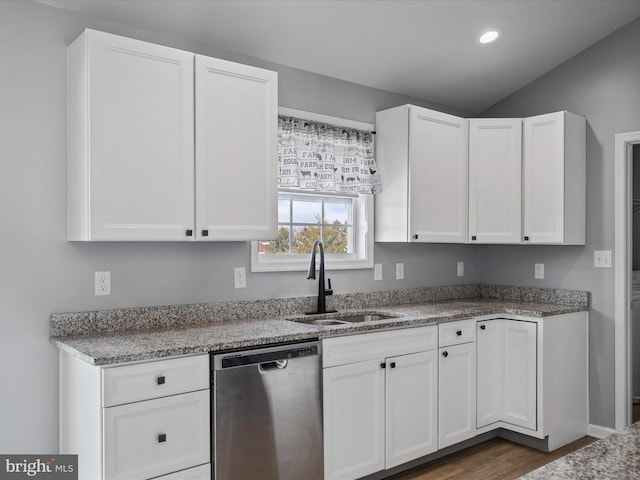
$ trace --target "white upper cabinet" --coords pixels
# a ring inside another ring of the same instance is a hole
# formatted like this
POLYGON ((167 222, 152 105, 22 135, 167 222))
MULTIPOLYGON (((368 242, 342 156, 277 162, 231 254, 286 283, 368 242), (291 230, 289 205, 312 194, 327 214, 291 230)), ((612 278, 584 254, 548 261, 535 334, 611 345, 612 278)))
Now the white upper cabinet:
POLYGON ((185 238, 186 229, 193 229, 194 209, 193 57, 191 53, 87 29, 68 49, 68 240, 175 240, 185 238))
POLYGON ((198 55, 195 60, 196 132, 196 235, 203 239, 218 240, 246 240, 276 238, 277 231, 277 73, 254 67, 198 55))
POLYGON ((458 117, 415 106, 405 105, 376 113, 376 155, 379 171, 384 183, 382 192, 376 196, 375 240, 379 242, 407 242, 462 243, 467 242, 468 220, 468 120, 458 117))
POLYGON ((522 190, 521 186, 522 170, 522 119, 469 119, 469 243, 520 243, 522 236, 522 190))
POLYGON ((166 241, 171 240, 251 240, 275 237, 277 229, 276 191, 277 155, 277 74, 266 70, 200 56, 184 51, 87 29, 68 49, 68 239, 89 241, 110 240, 166 241))
POLYGON ((557 112, 524 119, 523 177, 524 193, 524 224, 523 243, 584 245, 586 239, 586 118, 567 112, 557 112))

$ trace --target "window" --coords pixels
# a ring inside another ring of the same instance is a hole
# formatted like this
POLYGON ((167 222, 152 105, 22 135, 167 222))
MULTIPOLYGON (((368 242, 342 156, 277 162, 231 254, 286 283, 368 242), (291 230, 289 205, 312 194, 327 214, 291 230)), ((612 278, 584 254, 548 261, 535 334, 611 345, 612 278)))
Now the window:
MULTIPOLYGON (((280 188, 278 198, 278 238, 274 240, 254 241, 251 247, 251 271, 265 271, 305 271, 308 267, 312 245, 315 240, 320 240, 324 243, 325 259, 325 269, 336 269, 373 268, 373 195, 360 195, 356 193, 322 192, 306 190, 301 186, 297 188, 284 187, 289 184, 280 180, 280 188)), ((281 107, 279 114, 342 127, 372 131, 372 125, 287 109, 281 107)), ((290 152, 284 151, 281 143, 279 147, 280 162, 290 152)), ((350 192, 354 190, 351 184, 346 188, 336 189, 350 192)), ((303 171, 301 180, 308 180, 303 171)), ((313 179, 323 177, 319 174, 313 175, 313 179)), ((318 167, 318 172, 323 171, 322 167, 318 167)))
POLYGON ((323 240, 325 252, 325 269, 336 269, 373 268, 373 235, 368 228, 372 226, 373 204, 373 196, 355 196, 351 197, 292 192, 280 192, 278 199, 278 240, 252 242, 251 271, 304 271, 308 268, 311 250, 314 240, 323 240))

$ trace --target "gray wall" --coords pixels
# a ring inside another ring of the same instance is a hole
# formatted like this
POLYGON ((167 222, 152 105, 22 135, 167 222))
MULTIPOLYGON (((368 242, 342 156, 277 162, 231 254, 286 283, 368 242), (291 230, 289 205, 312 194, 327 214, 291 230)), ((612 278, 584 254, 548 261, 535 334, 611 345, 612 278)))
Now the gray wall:
POLYGON ((614 269, 593 269, 593 250, 614 250, 614 134, 640 130, 640 57, 637 52, 640 41, 640 21, 636 20, 486 111, 483 116, 527 116, 561 110, 567 110, 587 117, 587 245, 583 247, 511 247, 481 246, 478 251, 478 264, 484 282, 578 289, 592 291, 592 306, 590 317, 590 423, 609 427, 614 425, 614 269), (531 275, 533 261, 545 263, 546 279, 534 282, 531 275))
MULTIPOLYGON (((15 2, 0 1, 0 162, 0 364, 0 453, 57 453, 58 379, 57 350, 48 343, 49 314, 58 312, 245 299, 314 295, 317 283, 305 280, 303 273, 248 274, 246 290, 233 290, 233 266, 249 266, 249 243, 69 243, 66 239, 66 46, 87 27, 227 59, 278 69, 280 105, 373 123, 375 111, 409 102, 455 113, 461 113, 426 102, 237 56, 208 46, 190 44, 182 39, 135 29, 23 1, 15 2), (93 271, 109 269, 112 273, 112 295, 106 298, 93 296, 93 271)), ((373 270, 331 272, 332 284, 336 293, 479 282, 479 272, 475 264, 474 247, 387 244, 375 246, 375 261, 383 264, 384 281, 373 282, 373 270), (405 262, 405 281, 395 281, 395 262, 405 262), (465 277, 456 277, 456 261, 465 261, 465 277)))

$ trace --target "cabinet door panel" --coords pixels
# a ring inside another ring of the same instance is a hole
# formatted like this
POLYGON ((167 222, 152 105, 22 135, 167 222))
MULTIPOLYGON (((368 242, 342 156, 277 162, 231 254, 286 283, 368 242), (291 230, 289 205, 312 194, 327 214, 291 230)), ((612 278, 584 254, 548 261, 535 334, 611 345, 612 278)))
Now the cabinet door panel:
POLYGON ((427 242, 444 242, 463 243, 467 242, 468 220, 468 120, 453 116, 416 107, 410 107, 409 155, 410 159, 410 192, 409 219, 410 241, 427 242))
POLYGON ((524 119, 523 127, 524 135, 524 154, 523 158, 524 178, 524 234, 530 243, 564 243, 565 207, 564 201, 565 185, 564 171, 565 149, 565 115, 563 111, 524 119))
POLYGON ((385 370, 380 365, 381 361, 369 361, 323 369, 324 441, 325 459, 324 478, 340 480, 355 479, 385 469, 385 447, 384 443, 385 413, 385 370))
POLYGON ((436 451, 437 447, 437 350, 391 358, 387 359, 386 390, 386 469, 394 467, 436 451))
POLYGON ((471 243, 520 243, 522 227, 521 215, 522 195, 521 182, 522 146, 522 119, 471 119, 469 126, 469 233, 471 243))
POLYGON ((210 240, 252 240, 276 238, 277 234, 277 74, 267 70, 197 55, 196 60, 196 234, 199 239, 210 240), (202 235, 203 229, 208 231, 207 237, 202 235))
POLYGON ((504 389, 504 338, 503 319, 478 322, 477 327, 477 427, 480 428, 502 420, 504 389))
POLYGON ((90 240, 185 240, 185 230, 193 226, 193 167, 193 54, 174 49, 94 31, 88 31, 90 45, 88 78, 89 106, 90 207, 90 240))
POLYGON ((105 438, 104 451, 104 468, 105 478, 117 480, 149 478, 210 462, 210 390, 194 392, 141 402, 137 402, 104 409, 104 434, 105 438))
POLYGON ((537 357, 537 324, 533 322, 504 320, 504 403, 503 420, 509 423, 533 430, 537 428, 536 403, 537 393, 536 389, 537 357))
POLYGON ((439 393, 439 439, 438 444, 439 450, 443 448, 473 437, 476 429, 476 343, 468 343, 439 349, 439 371, 438 375, 439 393))

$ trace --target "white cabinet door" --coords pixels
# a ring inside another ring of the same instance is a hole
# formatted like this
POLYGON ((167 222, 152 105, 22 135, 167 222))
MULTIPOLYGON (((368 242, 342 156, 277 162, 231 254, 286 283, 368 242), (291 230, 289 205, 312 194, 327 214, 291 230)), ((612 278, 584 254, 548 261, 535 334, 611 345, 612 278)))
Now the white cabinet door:
POLYGON ((502 319, 477 322, 477 427, 480 428, 501 421, 503 416, 504 378, 504 331, 502 319))
POLYGON ((540 243, 562 243, 564 239, 564 150, 565 141, 564 112, 559 112, 524 119, 524 234, 529 242, 540 243))
POLYGON ((203 240, 252 240, 277 238, 277 73, 254 67, 197 55, 196 60, 196 238, 203 240))
POLYGON ((438 381, 439 389, 439 398, 438 402, 439 420, 438 448, 441 449, 475 436, 476 424, 476 347, 475 343, 467 343, 448 347, 440 348, 438 381))
POLYGON ((410 106, 409 114, 409 242, 430 242, 463 243, 467 242, 468 220, 468 120, 450 115, 418 107, 410 106))
POLYGON ((537 426, 537 324, 533 322, 505 319, 497 319, 478 322, 477 341, 477 426, 480 428, 500 421, 535 431, 537 426))
POLYGON ((68 240, 183 240, 194 222, 193 187, 194 159, 193 54, 188 52, 87 29, 68 49, 68 126, 69 130, 68 161, 68 240))
POLYGON ((118 406, 104 409, 104 478, 112 480, 137 479, 150 478, 210 462, 210 394, 209 389, 118 406))
POLYGON ((522 148, 522 119, 470 119, 469 124, 469 239, 471 243, 520 243, 522 228, 521 202, 522 192, 521 186, 522 148))
POLYGON ((326 480, 332 479, 349 480, 356 479, 381 470, 385 469, 385 447, 384 443, 385 413, 385 369, 381 365, 383 361, 367 361, 358 363, 327 368, 323 369, 324 439, 324 476, 326 480))
POLYGON ((537 382, 536 378, 537 370, 537 324, 533 322, 510 320, 504 320, 504 380, 503 421, 536 431, 537 423, 536 409, 537 405, 537 382))
POLYGON ((437 451, 437 350, 396 357, 387 359, 386 378, 386 469, 391 468, 431 453, 437 451))
POLYGON ((525 243, 555 244, 585 244, 586 200, 586 118, 567 112, 556 112, 524 119, 523 124, 524 147, 523 151, 524 225, 523 234, 525 243))

